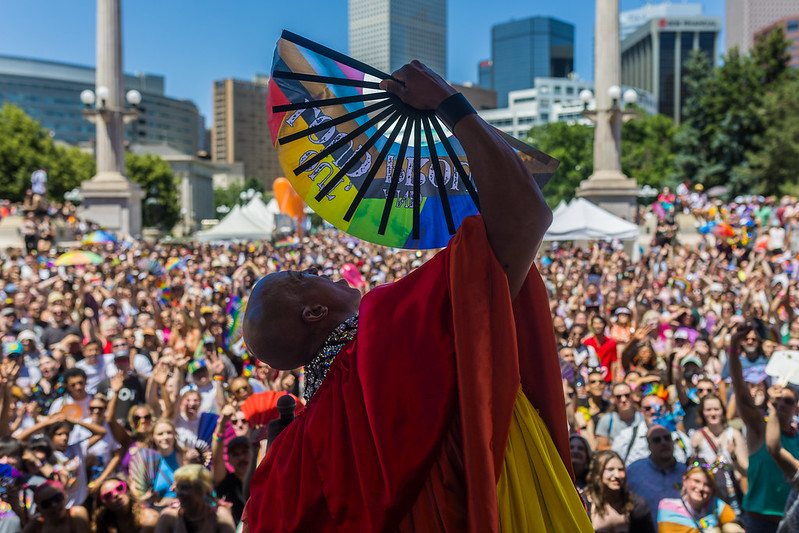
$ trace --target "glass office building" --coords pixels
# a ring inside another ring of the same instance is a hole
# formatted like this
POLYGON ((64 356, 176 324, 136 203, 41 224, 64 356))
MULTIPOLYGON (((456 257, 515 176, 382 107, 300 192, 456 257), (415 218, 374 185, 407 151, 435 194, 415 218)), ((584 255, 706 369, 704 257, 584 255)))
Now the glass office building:
POLYGON ((349 53, 353 57, 385 72, 390 73, 416 58, 446 79, 447 5, 446 0, 349 0, 349 53))
POLYGON ((535 79, 539 77, 564 78, 573 71, 574 59, 574 25, 549 17, 532 17, 497 25, 492 28, 492 84, 490 88, 497 92, 499 107, 506 107, 508 103, 508 92, 535 87, 535 79))
MULTIPOLYGON (((15 104, 52 133, 54 139, 75 145, 92 141, 96 134, 95 125, 84 118, 82 112, 84 107, 79 98, 80 92, 86 89, 95 90, 95 72, 94 68, 63 63, 16 57, 0 56, 0 105, 6 102, 15 104)), ((131 142, 166 143, 183 153, 193 155, 198 151, 200 115, 196 106, 192 101, 170 98, 164 95, 164 78, 160 76, 139 74, 125 76, 125 91, 135 89, 141 92, 143 98, 139 107, 141 113, 138 119, 126 125, 126 139, 131 142)))
POLYGON ((692 50, 698 49, 705 53, 713 65, 717 54, 717 43, 721 25, 721 19, 714 17, 653 18, 628 36, 622 43, 622 84, 652 93, 656 99, 658 112, 673 118, 677 123, 683 118, 681 112, 686 90, 682 78, 684 66, 692 50))

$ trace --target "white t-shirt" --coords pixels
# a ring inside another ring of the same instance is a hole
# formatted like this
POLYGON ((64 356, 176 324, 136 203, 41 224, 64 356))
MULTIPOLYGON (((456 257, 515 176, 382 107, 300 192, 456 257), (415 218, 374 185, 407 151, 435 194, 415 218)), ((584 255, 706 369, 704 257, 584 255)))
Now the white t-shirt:
MULTIPOLYGON (((109 377, 107 373, 108 359, 107 361, 108 355, 99 355, 96 364, 90 365, 85 359, 77 362, 75 366, 83 370, 87 375, 86 388, 87 392, 91 395, 96 394, 98 385, 105 378, 109 377)), ((114 364, 112 360, 110 364, 114 364)))

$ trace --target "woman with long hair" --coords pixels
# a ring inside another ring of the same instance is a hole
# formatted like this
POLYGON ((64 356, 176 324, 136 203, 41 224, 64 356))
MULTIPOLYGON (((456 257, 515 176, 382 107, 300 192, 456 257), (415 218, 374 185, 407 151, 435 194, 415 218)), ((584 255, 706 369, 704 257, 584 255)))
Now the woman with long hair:
POLYGON ((736 516, 732 508, 722 500, 716 497, 716 481, 708 466, 694 462, 683 475, 683 485, 680 498, 668 498, 661 500, 658 509, 658 523, 659 533, 698 533, 706 531, 715 531, 725 533, 739 533, 745 530, 735 522, 736 516))
POLYGON ((717 491, 721 498, 735 510, 736 514, 740 514, 740 499, 742 495, 739 484, 740 477, 745 477, 748 466, 748 453, 744 439, 739 430, 728 426, 722 403, 719 397, 714 394, 708 394, 700 400, 697 411, 697 422, 702 427, 693 434, 691 441, 696 456, 705 464, 716 465, 716 471, 715 478, 718 484, 717 491))
POLYGON ((177 470, 174 477, 177 500, 176 504, 162 511, 156 526, 156 533, 233 533, 236 527, 230 511, 226 506, 217 505, 212 496, 213 490, 210 471, 200 465, 186 465, 177 470))
POLYGON ((596 533, 654 533, 655 529, 648 506, 645 501, 630 491, 627 482, 625 465, 620 456, 609 449, 596 454, 591 464, 584 494, 588 507, 589 516, 596 533))
POLYGON ((176 428, 170 419, 160 418, 153 425, 153 439, 157 455, 144 450, 131 457, 129 468, 129 486, 134 497, 143 503, 151 506, 157 510, 163 509, 174 501, 176 495, 174 491, 174 472, 182 465, 189 462, 183 451, 178 444, 176 428))
POLYGON ((571 461, 575 477, 575 485, 582 494, 587 484, 587 478, 591 463, 592 450, 588 442, 583 436, 576 434, 569 435, 571 461))
POLYGON ((126 482, 118 477, 108 477, 100 486, 97 494, 92 521, 93 533, 153 533, 158 517, 158 513, 137 502, 131 493, 126 482))

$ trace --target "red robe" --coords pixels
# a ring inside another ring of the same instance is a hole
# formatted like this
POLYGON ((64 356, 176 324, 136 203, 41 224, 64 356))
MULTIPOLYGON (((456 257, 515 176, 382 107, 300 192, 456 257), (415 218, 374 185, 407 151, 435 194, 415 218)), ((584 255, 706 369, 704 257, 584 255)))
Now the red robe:
POLYGON ((339 354, 318 391, 301 414, 274 443, 252 480, 247 520, 251 531, 378 531, 400 529, 442 530, 467 523, 470 531, 492 531, 497 529, 496 485, 500 475, 515 398, 519 385, 543 419, 570 473, 565 406, 546 291, 534 267, 518 298, 511 303, 506 277, 489 247, 481 218, 468 217, 447 248, 401 281, 372 290, 361 301, 358 334, 339 354), (455 473, 466 485, 449 490, 439 478, 455 473), (433 517, 437 523, 428 527, 419 523, 419 517, 433 517), (402 521, 412 515, 416 524, 402 521))

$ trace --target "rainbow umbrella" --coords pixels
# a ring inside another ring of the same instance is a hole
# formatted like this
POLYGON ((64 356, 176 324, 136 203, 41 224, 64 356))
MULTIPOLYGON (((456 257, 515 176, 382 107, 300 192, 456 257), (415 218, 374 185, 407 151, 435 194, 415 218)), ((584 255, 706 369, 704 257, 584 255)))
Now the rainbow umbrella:
MULTIPOLYGON (((331 224, 359 238, 389 247, 418 249, 444 247, 465 216, 478 213, 479 208, 478 194, 468 172, 468 162, 458 141, 431 111, 414 109, 379 87, 380 80, 392 78, 388 74, 285 30, 275 50, 267 105, 270 131, 287 178, 304 202, 331 224)), ((531 170, 540 186, 545 184, 557 168, 556 160, 512 138, 507 137, 531 170)))
POLYGON ((101 256, 93 252, 81 250, 77 250, 63 254, 56 259, 55 266, 68 266, 96 264, 101 264, 104 260, 101 256))
POLYGON ((113 234, 102 230, 98 230, 84 236, 82 243, 85 244, 103 244, 111 242, 115 243, 118 242, 117 237, 113 234))

